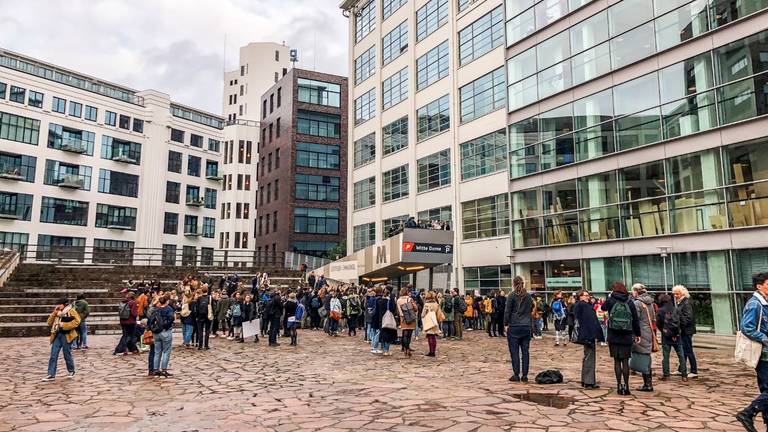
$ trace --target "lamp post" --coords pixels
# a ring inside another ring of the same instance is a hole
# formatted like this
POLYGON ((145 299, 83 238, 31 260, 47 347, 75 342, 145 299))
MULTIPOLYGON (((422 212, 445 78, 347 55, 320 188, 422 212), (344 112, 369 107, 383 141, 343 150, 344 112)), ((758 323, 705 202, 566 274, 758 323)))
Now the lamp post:
POLYGON ((514 262, 514 253, 509 254, 511 255, 507 255, 508 260, 509 258, 510 272, 510 283, 512 282, 512 278, 513 280, 515 275, 514 262))
POLYGON ((668 294, 667 273, 667 257, 671 249, 671 246, 660 246, 656 248, 659 252, 659 253, 663 260, 663 276, 664 290, 666 294, 668 294))

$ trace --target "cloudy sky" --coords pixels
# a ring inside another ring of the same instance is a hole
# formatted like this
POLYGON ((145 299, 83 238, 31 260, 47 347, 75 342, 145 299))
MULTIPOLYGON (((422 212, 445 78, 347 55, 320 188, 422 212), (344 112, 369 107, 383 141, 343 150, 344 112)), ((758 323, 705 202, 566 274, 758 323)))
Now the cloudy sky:
POLYGON ((0 0, 0 45, 4 48, 140 90, 151 88, 167 93, 176 101, 216 113, 221 113, 222 70, 236 68, 238 48, 248 43, 261 41, 282 42, 299 50, 299 67, 321 71, 346 75, 347 37, 347 22, 338 7, 340 0, 0 0))

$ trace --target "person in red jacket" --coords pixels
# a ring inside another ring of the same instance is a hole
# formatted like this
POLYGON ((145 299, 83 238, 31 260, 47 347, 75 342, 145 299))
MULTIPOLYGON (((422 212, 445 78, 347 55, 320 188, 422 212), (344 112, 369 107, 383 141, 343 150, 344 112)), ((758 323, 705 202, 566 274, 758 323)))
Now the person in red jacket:
POLYGON ((129 353, 138 354, 139 352, 136 343, 136 328, 138 313, 138 304, 134 299, 134 293, 130 291, 124 290, 125 298, 119 305, 118 313, 122 330, 122 336, 114 352, 114 355, 128 355, 129 353))

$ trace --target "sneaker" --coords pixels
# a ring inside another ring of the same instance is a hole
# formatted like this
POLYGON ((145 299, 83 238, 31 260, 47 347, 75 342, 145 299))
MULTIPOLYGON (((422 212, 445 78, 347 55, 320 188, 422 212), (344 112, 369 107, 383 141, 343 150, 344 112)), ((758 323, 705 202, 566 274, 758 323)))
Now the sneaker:
POLYGON ((88 346, 84 346, 80 349, 84 350, 88 350, 89 348, 88 346))
POLYGON ((45 382, 55 381, 55 377, 50 375, 49 375, 47 376, 40 381, 45 382))
POLYGON ((76 372, 71 372, 65 377, 72 380, 75 376, 76 372))
POLYGON ((696 373, 690 373, 686 376, 689 378, 698 378, 698 374, 696 373))
POLYGON ((671 373, 673 374, 672 375, 678 376, 682 375, 680 371, 675 371, 671 373))

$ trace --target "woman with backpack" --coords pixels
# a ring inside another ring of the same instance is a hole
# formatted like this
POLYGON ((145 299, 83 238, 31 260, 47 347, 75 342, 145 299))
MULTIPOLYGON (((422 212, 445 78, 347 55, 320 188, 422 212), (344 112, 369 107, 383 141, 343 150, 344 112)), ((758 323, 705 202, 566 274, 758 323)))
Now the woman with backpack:
POLYGON ((158 299, 157 306, 153 311, 149 319, 149 327, 153 335, 154 351, 154 376, 168 377, 173 376, 167 371, 169 363, 172 349, 173 326, 174 318, 174 311, 169 305, 169 297, 166 294, 158 299))
POLYGON ((633 344, 630 365, 631 369, 642 374, 643 380, 643 385, 637 389, 638 391, 649 392, 653 392, 652 377, 652 358, 651 353, 658 350, 658 344, 654 330, 655 326, 655 313, 653 297, 647 292, 647 288, 642 283, 635 283, 632 288, 632 294, 634 298, 634 302, 638 315, 638 322, 641 333, 640 339, 633 344))
POLYGON ((565 333, 567 322, 566 320, 567 316, 567 309, 566 304, 560 291, 556 291, 554 296, 555 298, 552 303, 551 310, 554 318, 555 336, 555 345, 560 346, 560 340, 563 339, 565 344, 567 344, 567 340, 565 338, 565 333))
POLYGON ((687 374, 687 370, 680 333, 680 320, 679 313, 671 296, 662 293, 659 297, 659 302, 661 306, 656 316, 656 321, 657 327, 661 334, 662 362, 662 370, 663 374, 661 380, 666 381, 670 379, 669 358, 671 351, 673 348, 678 358, 679 369, 681 373, 683 381, 688 381, 687 374))
POLYGON ((589 302, 589 293, 585 290, 581 290, 577 293, 578 301, 574 308, 574 315, 578 330, 574 342, 583 345, 583 356, 581 376, 581 384, 583 388, 591 389, 595 389, 599 388, 596 382, 596 342, 604 342, 604 336, 593 307, 589 302))
POLYGON ((436 353, 437 337, 440 332, 440 327, 444 316, 440 307, 437 301, 437 297, 434 291, 428 291, 426 295, 425 303, 421 314, 424 325, 425 326, 424 331, 427 336, 429 351, 426 356, 431 357, 435 357, 436 353))
POLYGON ((398 299, 397 300, 397 310, 400 317, 400 327, 402 331, 401 342, 404 354, 408 358, 412 357, 412 352, 410 345, 413 332, 416 327, 418 312, 418 307, 415 302, 410 296, 409 288, 405 287, 400 290, 398 299))
POLYGON ((611 287, 612 291, 607 300, 602 306, 602 310, 608 312, 609 317, 608 322, 607 340, 610 354, 614 361, 614 371, 617 384, 617 394, 622 395, 630 395, 629 384, 629 360, 631 356, 633 343, 640 338, 641 333, 638 321, 638 314, 634 302, 630 301, 629 295, 624 284, 620 282, 614 282, 611 287))
POLYGON ((242 338, 243 309, 243 304, 240 292, 234 292, 234 300, 231 304, 230 309, 230 313, 232 321, 233 337, 227 338, 230 340, 234 340, 240 342, 242 338))
POLYGON ((356 336, 359 318, 362 313, 362 307, 360 298, 356 292, 350 289, 350 294, 347 298, 346 307, 346 311, 348 331, 348 337, 356 336))
POLYGON ((449 293, 445 293, 447 294, 441 298, 440 303, 445 318, 442 324, 443 330, 443 338, 446 339, 455 336, 455 330, 453 322, 454 320, 454 302, 452 297, 449 293))
POLYGON ((290 346, 297 346, 297 330, 300 325, 303 314, 303 305, 300 305, 296 298, 296 294, 292 292, 288 295, 288 299, 284 306, 284 311, 287 318, 286 332, 288 333, 291 339, 290 346), (297 321, 297 311, 301 306, 302 310, 301 316, 299 316, 297 321))

